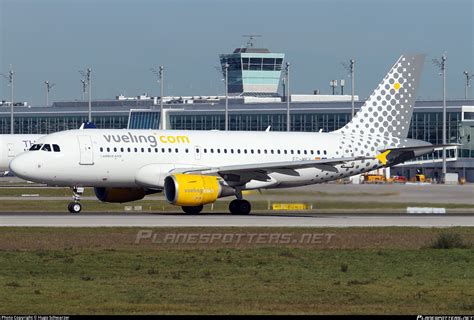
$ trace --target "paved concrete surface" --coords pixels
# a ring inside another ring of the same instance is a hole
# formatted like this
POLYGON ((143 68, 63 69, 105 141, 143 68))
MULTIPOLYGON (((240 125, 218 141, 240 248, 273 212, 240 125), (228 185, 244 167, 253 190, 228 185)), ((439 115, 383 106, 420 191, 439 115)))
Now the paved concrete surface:
POLYGON ((138 214, 81 214, 77 215, 63 214, 39 213, 34 214, 28 213, 13 213, 0 215, 0 226, 31 227, 268 227, 376 227, 397 226, 420 227, 433 227, 474 226, 474 216, 456 215, 402 215, 354 215, 335 214, 327 215, 323 214, 311 215, 298 214, 276 215, 261 215, 255 214, 247 216, 217 215, 178 215, 138 214))

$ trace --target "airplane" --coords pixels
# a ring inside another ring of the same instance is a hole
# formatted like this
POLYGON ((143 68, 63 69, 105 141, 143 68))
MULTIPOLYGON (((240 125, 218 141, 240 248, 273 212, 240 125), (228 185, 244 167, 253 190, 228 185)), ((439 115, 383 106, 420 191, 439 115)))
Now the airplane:
POLYGON ((12 159, 19 154, 25 151, 28 151, 35 142, 44 135, 26 134, 0 134, 0 170, 4 175, 8 174, 9 170, 9 164, 12 159))
POLYGON ((40 139, 29 150, 12 160, 9 167, 18 177, 50 185, 72 187, 73 201, 69 203, 68 210, 72 213, 79 213, 82 208, 80 200, 84 187, 94 187, 97 198, 104 202, 128 202, 142 199, 147 195, 163 191, 167 201, 182 208, 185 213, 198 214, 203 210, 203 205, 215 202, 218 198, 231 196, 236 198, 229 203, 230 214, 245 215, 251 212, 251 204, 241 196, 244 190, 294 187, 327 182, 398 164, 421 155, 433 152, 436 146, 424 141, 407 138, 424 58, 420 53, 400 57, 351 121, 342 128, 332 132, 280 132, 214 131, 99 129, 70 130, 51 134, 40 139))

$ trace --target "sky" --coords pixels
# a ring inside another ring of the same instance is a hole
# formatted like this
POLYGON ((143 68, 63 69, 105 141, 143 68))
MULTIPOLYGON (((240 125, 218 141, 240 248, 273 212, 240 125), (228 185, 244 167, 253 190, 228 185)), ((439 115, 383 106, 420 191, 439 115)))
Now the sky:
MULTIPOLYGON (((254 45, 286 54, 285 60, 291 63, 291 92, 297 94, 310 94, 317 88, 323 94, 331 94, 330 79, 346 79, 345 93, 350 93, 350 79, 341 63, 352 58, 356 60, 355 92, 363 99, 368 96, 401 54, 419 52, 427 54, 418 96, 423 99, 442 99, 442 78, 432 60, 447 53, 447 99, 464 99, 464 69, 474 74, 474 0, 237 0, 0 0, 0 73, 8 73, 11 64, 15 73, 15 101, 27 101, 33 105, 45 104, 45 80, 55 84, 50 93, 50 101, 82 99, 81 70, 92 68, 92 99, 113 98, 117 95, 135 96, 144 93, 159 95, 159 85, 149 67, 165 65, 164 95, 209 95, 224 94, 222 75, 216 69, 219 65, 218 54, 231 52, 237 47, 246 46, 245 34, 260 34, 254 45)), ((9 82, 0 77, 0 100, 10 100, 9 82)), ((474 98, 474 78, 469 93, 474 98)))

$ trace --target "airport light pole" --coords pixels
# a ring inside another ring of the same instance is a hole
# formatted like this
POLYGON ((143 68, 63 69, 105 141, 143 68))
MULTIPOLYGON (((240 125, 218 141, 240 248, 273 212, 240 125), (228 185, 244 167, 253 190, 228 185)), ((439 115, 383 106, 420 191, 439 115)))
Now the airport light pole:
POLYGON ((345 63, 341 63, 345 69, 349 72, 349 76, 351 79, 351 119, 354 117, 355 113, 354 97, 355 93, 355 60, 350 58, 349 63, 350 64, 345 63))
POLYGON ((228 105, 228 73, 229 65, 227 62, 224 64, 225 82, 225 131, 228 131, 229 129, 229 124, 228 105))
POLYGON ((335 95, 335 89, 337 86, 337 80, 330 80, 330 86, 332 89, 332 95, 335 95))
MULTIPOLYGON (((160 84, 160 120, 159 129, 166 130, 166 125, 164 111, 163 107, 164 99, 164 95, 163 97, 164 91, 164 67, 162 64, 158 69, 154 67, 150 68, 150 69, 154 75, 155 74, 158 78, 157 82, 161 83, 160 84)), ((154 109, 154 105, 152 108, 154 109)))
POLYGON ((11 126, 10 130, 11 134, 14 134, 14 72, 11 66, 10 65, 10 70, 8 74, 1 74, 4 78, 8 80, 9 85, 11 89, 11 103, 10 118, 11 126))
POLYGON ((443 155, 442 164, 442 183, 446 183, 446 175, 447 171, 446 160, 446 147, 444 146, 446 143, 446 62, 447 58, 446 53, 441 57, 441 61, 437 59, 432 60, 435 65, 439 67, 441 71, 440 75, 444 76, 443 77, 443 113, 442 134, 442 138, 443 150, 442 157, 443 155))
POLYGON ((88 68, 86 72, 82 71, 79 71, 84 78, 83 80, 85 80, 87 84, 88 90, 88 122, 92 122, 92 118, 91 101, 91 75, 92 69, 90 68, 88 68))
POLYGON ((49 93, 51 89, 51 88, 55 86, 55 83, 50 83, 50 82, 46 80, 47 81, 44 81, 46 88, 46 106, 49 106, 49 93))
POLYGON ((288 62, 286 62, 286 69, 285 67, 286 75, 286 85, 285 83, 286 88, 286 92, 287 112, 287 130, 288 132, 291 131, 291 127, 290 108, 290 99, 291 101, 290 94, 290 63, 288 62))
POLYGON ((87 86, 87 84, 86 80, 82 79, 81 78, 82 90, 82 101, 85 101, 85 94, 87 86))
POLYGON ((470 78, 471 80, 474 76, 474 75, 470 74, 469 73, 468 71, 464 71, 463 73, 465 76, 466 77, 465 82, 465 98, 467 101, 468 97, 468 89, 470 86, 470 78))

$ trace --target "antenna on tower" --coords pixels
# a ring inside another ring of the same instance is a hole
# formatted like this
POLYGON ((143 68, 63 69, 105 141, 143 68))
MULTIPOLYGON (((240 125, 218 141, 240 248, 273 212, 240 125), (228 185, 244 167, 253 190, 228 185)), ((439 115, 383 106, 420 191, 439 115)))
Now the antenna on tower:
POLYGON ((242 36, 248 38, 248 40, 246 46, 248 48, 252 47, 254 46, 254 42, 255 38, 260 37, 262 37, 262 35, 255 34, 252 34, 248 35, 244 35, 242 36))

